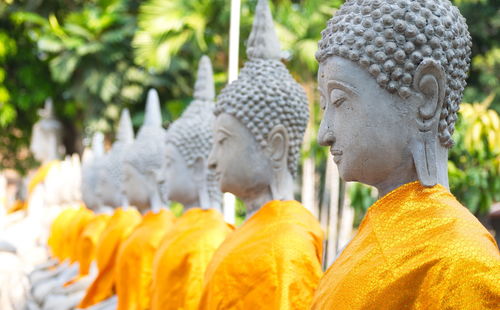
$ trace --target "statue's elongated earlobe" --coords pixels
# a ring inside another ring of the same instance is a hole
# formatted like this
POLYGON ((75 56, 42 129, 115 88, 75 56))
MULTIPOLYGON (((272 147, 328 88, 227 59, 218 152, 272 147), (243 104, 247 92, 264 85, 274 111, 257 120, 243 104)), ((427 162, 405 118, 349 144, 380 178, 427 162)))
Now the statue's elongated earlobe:
POLYGON ((195 161, 193 166, 194 174, 194 180, 198 185, 198 197, 201 208, 206 209, 211 208, 210 203, 210 199, 208 191, 207 180, 207 174, 208 170, 205 159, 199 156, 195 161))
POLYGON ((437 184, 437 168, 436 155, 437 141, 435 133, 429 131, 425 132, 420 132, 417 136, 411 143, 411 150, 418 178, 421 184, 427 187, 433 186, 437 184))
POLYGON ((437 158, 436 153, 439 146, 437 140, 439 119, 445 95, 446 77, 442 68, 437 62, 431 59, 424 59, 417 69, 415 74, 413 88, 418 92, 422 99, 418 111, 416 120, 417 126, 419 131, 411 143, 411 150, 416 170, 419 180, 423 185, 429 187, 438 184, 437 167, 437 158))

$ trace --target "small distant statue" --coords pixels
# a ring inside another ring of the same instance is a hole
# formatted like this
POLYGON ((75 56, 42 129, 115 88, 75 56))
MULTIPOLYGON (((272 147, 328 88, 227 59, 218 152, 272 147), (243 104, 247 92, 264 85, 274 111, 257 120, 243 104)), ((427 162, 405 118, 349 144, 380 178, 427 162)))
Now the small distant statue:
POLYGON ((51 98, 48 98, 45 102, 45 107, 37 112, 41 118, 38 122, 35 123, 33 127, 30 148, 35 158, 39 161, 43 163, 58 159, 63 150, 61 141, 62 133, 62 125, 55 117, 53 111, 53 103, 51 98))
POLYGON ((113 144, 109 152, 104 155, 100 161, 98 170, 96 194, 98 201, 104 206, 115 208, 129 205, 128 198, 124 195, 123 184, 123 164, 125 156, 130 146, 134 141, 134 133, 130 116, 128 109, 124 109, 121 114, 116 140, 113 144))
POLYGON ((155 212, 159 212, 161 208, 167 205, 160 195, 159 188, 159 174, 165 161, 165 143, 164 143, 166 132, 162 127, 162 123, 160 103, 158 94, 156 90, 149 89, 146 105, 144 123, 141 127, 135 140, 126 153, 124 159, 124 163, 122 167, 123 179, 123 184, 122 189, 130 204, 136 207, 142 212, 151 210, 155 212))
POLYGON ((98 210, 101 204, 96 194, 97 183, 99 172, 99 161, 102 161, 104 154, 104 136, 101 132, 97 132, 93 135, 92 142, 92 149, 86 150, 83 156, 83 161, 81 173, 81 194, 84 202, 87 207, 93 210, 98 210))

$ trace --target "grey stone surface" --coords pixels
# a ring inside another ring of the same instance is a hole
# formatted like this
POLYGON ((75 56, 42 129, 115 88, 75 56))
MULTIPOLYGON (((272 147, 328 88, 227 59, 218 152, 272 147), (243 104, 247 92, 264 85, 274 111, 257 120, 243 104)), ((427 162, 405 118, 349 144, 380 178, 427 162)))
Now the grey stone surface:
POLYGON ((93 135, 92 142, 92 148, 90 152, 85 152, 82 161, 82 169, 81 173, 82 177, 81 184, 81 190, 82 198, 86 206, 92 210, 96 210, 102 205, 95 193, 97 188, 99 172, 99 163, 104 155, 104 134, 98 132, 93 135))
POLYGON ((124 179, 123 188, 130 204, 136 207, 143 212, 150 209, 157 210, 166 204, 159 193, 159 174, 165 160, 165 141, 166 131, 162 127, 162 123, 160 105, 158 94, 153 88, 148 93, 144 123, 141 127, 134 142, 130 147, 124 159, 123 171, 124 175, 124 179))
POLYGON ((62 138, 61 134, 62 126, 60 122, 54 117, 52 99, 48 98, 45 102, 45 107, 38 112, 41 119, 34 124, 30 144, 30 149, 36 159, 43 163, 58 159, 62 151, 62 138))
POLYGON ((106 206, 113 207, 127 206, 128 202, 123 192, 123 161, 127 150, 133 142, 134 136, 130 115, 128 109, 124 109, 122 112, 117 133, 117 139, 113 144, 111 150, 103 157, 99 169, 98 184, 96 194, 101 203, 106 206))
POLYGON ((179 119, 174 122, 167 131, 166 141, 166 159, 162 175, 161 190, 166 200, 178 201, 188 208, 192 207, 213 208, 220 209, 221 197, 213 172, 207 169, 207 160, 213 141, 212 129, 213 123, 213 104, 215 94, 211 62, 207 56, 203 56, 200 60, 197 79, 194 92, 194 99, 186 109, 179 119))
POLYGON ((381 196, 402 184, 418 179, 426 187, 439 183, 448 187, 447 164, 448 149, 453 145, 452 135, 470 61, 471 41, 465 20, 448 0, 421 0, 417 1, 401 0, 349 0, 343 5, 329 22, 322 36, 316 56, 320 64, 318 78, 324 115, 318 136, 320 144, 330 147, 342 178, 347 181, 358 181, 377 187, 381 196))
POLYGON ((218 97, 214 111, 216 116, 215 129, 215 142, 209 160, 209 167, 216 172, 220 180, 220 187, 223 192, 231 192, 243 200, 249 210, 248 215, 252 214, 266 202, 273 199, 293 199, 293 177, 296 172, 303 137, 308 121, 308 104, 304 90, 292 77, 280 59, 280 47, 267 0, 260 0, 257 5, 252 31, 248 41, 247 52, 248 58, 237 79, 225 87, 218 97))

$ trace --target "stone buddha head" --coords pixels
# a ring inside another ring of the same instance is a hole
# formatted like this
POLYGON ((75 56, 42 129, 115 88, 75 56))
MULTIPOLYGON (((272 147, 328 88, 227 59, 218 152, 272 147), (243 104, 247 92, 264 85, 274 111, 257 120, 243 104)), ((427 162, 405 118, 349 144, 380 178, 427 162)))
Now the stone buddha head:
POLYGON ((129 112, 128 109, 124 109, 121 114, 116 140, 109 151, 103 158, 100 166, 100 170, 98 178, 98 185, 96 191, 98 198, 103 205, 113 207, 127 206, 128 202, 122 190, 123 182, 123 162, 125 155, 134 139, 134 134, 129 112))
POLYGON ((194 92, 194 101, 188 106, 179 119, 174 122, 167 131, 166 140, 165 162, 162 171, 163 183, 161 189, 165 200, 177 201, 183 204, 185 208, 195 207, 220 209, 221 194, 213 172, 207 169, 207 158, 212 147, 213 105, 215 95, 212 66, 208 56, 203 56, 200 60, 197 79, 194 92))
POLYGON ((97 210, 101 205, 101 204, 96 193, 99 170, 99 163, 102 159, 104 155, 104 135, 100 132, 96 132, 92 138, 91 150, 86 150, 83 155, 82 166, 81 192, 83 201, 87 207, 93 210, 97 210))
POLYGON ((336 13, 323 32, 316 56, 319 63, 318 81, 324 115, 318 135, 319 144, 330 147, 341 176, 345 181, 357 181, 377 187, 381 196, 402 184, 417 180, 429 187, 439 183, 448 187, 447 164, 448 149, 453 146, 452 137, 470 60, 471 40, 465 21, 458 10, 447 0, 348 0, 336 13))
POLYGON ((51 98, 48 98, 45 102, 44 108, 39 110, 38 112, 40 119, 33 127, 33 131, 30 143, 30 148, 35 158, 43 163, 58 159, 62 151, 62 125, 55 117, 53 109, 53 103, 51 98))
POLYGON ((123 188, 126 196, 130 204, 137 207, 142 211, 150 209, 159 210, 165 203, 159 194, 158 187, 159 174, 164 160, 166 131, 162 127, 162 122, 159 97, 156 90, 150 88, 147 98, 144 123, 139 130, 135 140, 125 155, 123 167, 123 188))
POLYGON ((214 131, 214 144, 209 160, 209 167, 216 172, 222 191, 233 193, 244 201, 251 214, 268 201, 275 199, 293 199, 293 176, 295 176, 303 137, 307 124, 309 115, 307 98, 303 89, 292 77, 281 60, 281 52, 267 0, 258 0, 252 31, 248 40, 247 51, 248 60, 235 81, 226 86, 218 96, 214 112, 216 117, 214 131))

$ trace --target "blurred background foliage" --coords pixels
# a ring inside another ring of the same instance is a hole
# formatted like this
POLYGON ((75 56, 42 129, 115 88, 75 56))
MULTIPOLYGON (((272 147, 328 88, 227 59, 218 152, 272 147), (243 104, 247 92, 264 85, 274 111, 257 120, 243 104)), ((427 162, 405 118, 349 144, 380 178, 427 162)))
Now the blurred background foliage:
MULTIPOLYGON (((147 89, 154 87, 158 90, 162 101, 165 126, 180 115, 191 99, 197 64, 201 55, 207 54, 213 62, 217 92, 226 84, 227 76, 230 0, 1 0, 0 5, 0 133, 0 169, 11 168, 24 172, 36 165, 27 149, 32 126, 37 119, 37 113, 48 96, 54 99, 57 117, 62 121, 64 128, 64 144, 68 153, 81 152, 84 145, 93 132, 101 130, 112 140, 119 112, 125 106, 131 110, 136 128, 142 123, 144 103, 147 89)), ((487 212, 491 204, 500 200, 499 137, 500 87, 498 80, 500 73, 500 3, 496 0, 453 0, 467 20, 473 40, 472 66, 464 98, 469 104, 463 104, 455 136, 457 145, 450 153, 450 183, 452 192, 477 215, 487 212)), ((302 158, 313 158, 316 169, 317 197, 321 197, 327 150, 318 146, 315 138, 321 115, 317 104, 316 81, 317 64, 314 57, 321 31, 343 0, 270 0, 283 51, 284 61, 294 76, 304 87, 310 99, 312 116, 302 158)), ((377 197, 371 188, 357 184, 350 187, 350 200, 356 211, 356 218, 360 218, 377 197)), ((251 28, 256 0, 242 0, 240 36, 240 68, 246 57, 245 44, 251 28)), ((244 216, 244 207, 238 206, 239 217, 244 216)))

